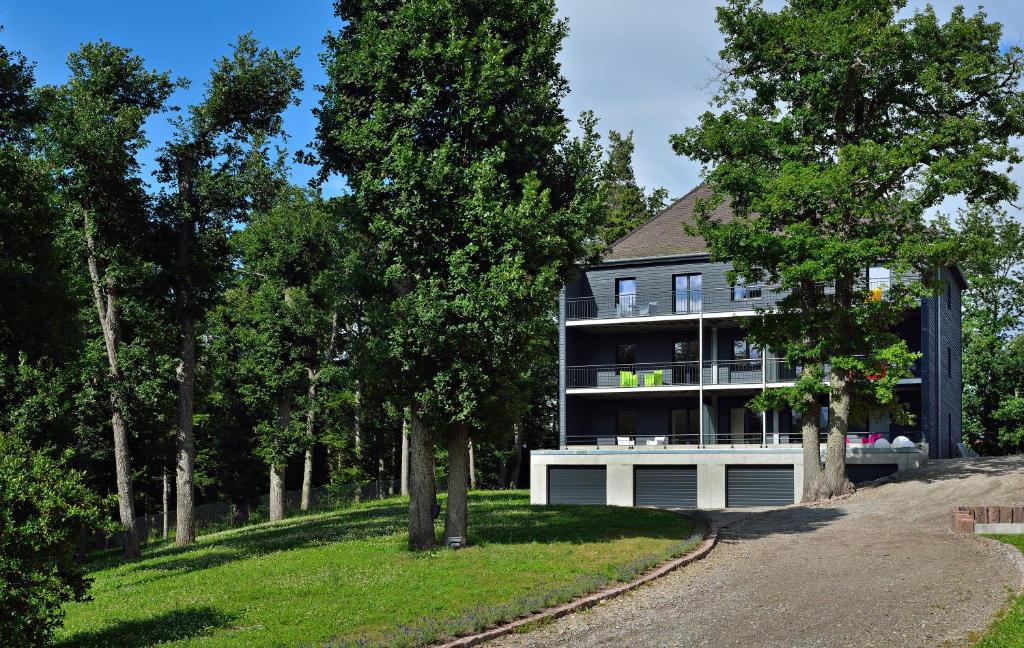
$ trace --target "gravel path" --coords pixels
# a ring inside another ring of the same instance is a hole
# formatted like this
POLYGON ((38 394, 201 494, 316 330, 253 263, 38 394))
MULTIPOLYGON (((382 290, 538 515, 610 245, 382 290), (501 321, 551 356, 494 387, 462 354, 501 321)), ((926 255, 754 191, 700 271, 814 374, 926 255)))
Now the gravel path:
POLYGON ((921 470, 905 473, 899 481, 861 489, 851 497, 833 503, 758 513, 724 511, 713 515, 723 528, 719 545, 705 559, 669 575, 644 588, 586 612, 571 615, 530 633, 499 639, 488 646, 898 646, 966 645, 970 634, 982 631, 1006 601, 1017 574, 1007 554, 993 546, 948 532, 953 504, 1024 504, 1024 457, 934 461, 921 470))

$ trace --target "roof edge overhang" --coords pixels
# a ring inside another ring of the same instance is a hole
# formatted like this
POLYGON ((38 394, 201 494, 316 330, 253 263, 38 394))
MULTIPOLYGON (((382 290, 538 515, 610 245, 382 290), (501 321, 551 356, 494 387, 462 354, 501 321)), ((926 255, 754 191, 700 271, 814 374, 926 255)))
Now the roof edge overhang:
POLYGON ((629 258, 604 260, 586 268, 614 267, 632 265, 659 264, 677 261, 692 261, 704 259, 708 259, 710 255, 706 252, 696 252, 692 253, 678 254, 647 257, 637 257, 629 258))

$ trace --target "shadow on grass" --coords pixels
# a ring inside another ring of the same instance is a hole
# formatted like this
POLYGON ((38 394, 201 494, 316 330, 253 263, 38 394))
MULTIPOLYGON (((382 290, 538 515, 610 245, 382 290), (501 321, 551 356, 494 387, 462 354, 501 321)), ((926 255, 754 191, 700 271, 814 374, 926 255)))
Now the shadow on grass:
MULTIPOLYGON (((274 552, 312 547, 343 541, 357 541, 405 533, 408 509, 404 500, 383 501, 333 513, 300 518, 271 525, 260 525, 206 538, 189 547, 165 547, 146 553, 140 561, 120 564, 120 569, 146 575, 132 580, 135 584, 157 580, 179 573, 213 568, 233 561, 274 552)), ((520 491, 474 492, 470 496, 470 539, 473 544, 571 543, 575 544, 638 537, 678 539, 693 527, 675 515, 659 511, 598 506, 528 506, 528 495, 520 491)), ((113 563, 95 568, 118 565, 113 563)), ((443 523, 443 513, 437 523, 443 523)))
POLYGON ((145 619, 118 622, 102 630, 78 633, 56 644, 58 648, 106 648, 112 646, 123 648, 140 648, 166 642, 200 637, 208 633, 213 629, 229 627, 235 618, 210 607, 193 607, 168 612, 145 619))

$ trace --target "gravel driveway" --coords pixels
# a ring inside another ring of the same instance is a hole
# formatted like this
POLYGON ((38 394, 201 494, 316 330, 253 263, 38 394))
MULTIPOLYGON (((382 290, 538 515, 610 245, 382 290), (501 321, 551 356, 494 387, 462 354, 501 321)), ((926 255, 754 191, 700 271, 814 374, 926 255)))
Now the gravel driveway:
POLYGON ((949 533, 950 507, 956 504, 1024 504, 1024 457, 932 461, 920 470, 906 473, 896 482, 862 488, 853 496, 836 502, 757 513, 728 510, 713 515, 723 528, 718 546, 704 559, 633 593, 531 632, 499 639, 488 646, 859 646, 929 646, 966 644, 971 633, 981 632, 1006 601, 1017 574, 1006 552, 970 538, 949 533))

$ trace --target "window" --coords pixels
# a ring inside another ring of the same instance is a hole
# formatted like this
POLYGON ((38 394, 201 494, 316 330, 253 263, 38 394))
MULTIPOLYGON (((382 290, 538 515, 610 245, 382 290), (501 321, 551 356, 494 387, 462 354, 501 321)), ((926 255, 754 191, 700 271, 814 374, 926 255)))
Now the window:
POLYGON ((636 344, 621 344, 617 346, 616 353, 616 364, 621 365, 632 365, 636 364, 636 344))
POLYGON ((948 345, 946 348, 946 372, 948 377, 951 377, 952 373, 952 366, 951 349, 948 345))
POLYGON ((635 278, 620 278, 615 280, 615 288, 616 306, 620 314, 624 313, 630 313, 636 306, 636 292, 637 286, 635 278))
POLYGON ((952 294, 951 283, 947 281, 946 284, 946 302, 947 310, 952 310, 952 294))
POLYGON ((673 298, 674 312, 678 313, 699 312, 702 307, 702 274, 691 274, 687 275, 673 275, 673 286, 674 294, 673 298))
POLYGON ((759 349, 751 344, 745 339, 738 339, 733 342, 733 360, 756 360, 760 359, 760 349, 759 349))
POLYGON ((762 296, 762 287, 758 285, 738 285, 732 287, 732 301, 740 301, 760 299, 762 296))
POLYGON ((697 443, 699 432, 699 410, 695 408, 693 409, 676 409, 671 411, 671 443, 676 444, 688 444, 697 443))
POLYGON ((636 411, 632 410, 622 410, 618 412, 617 429, 617 434, 620 436, 636 436, 636 411))
POLYGON ((673 362, 690 362, 698 360, 698 340, 685 340, 674 343, 673 352, 673 362))
POLYGON ((889 269, 882 267, 872 267, 868 269, 868 288, 869 292, 868 301, 880 301, 884 298, 890 287, 891 283, 891 273, 889 269))

